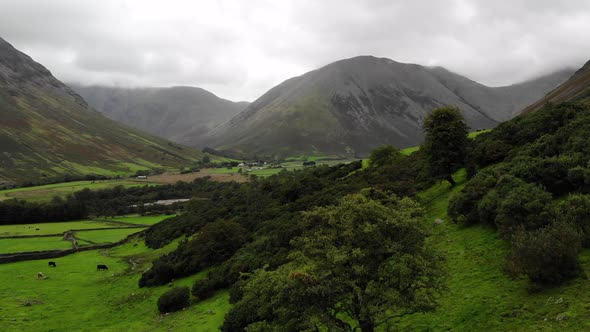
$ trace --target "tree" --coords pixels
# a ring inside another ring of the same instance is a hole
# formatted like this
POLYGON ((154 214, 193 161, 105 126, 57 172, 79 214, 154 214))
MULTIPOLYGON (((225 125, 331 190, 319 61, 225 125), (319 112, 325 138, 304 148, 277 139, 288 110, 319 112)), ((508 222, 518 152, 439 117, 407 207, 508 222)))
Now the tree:
POLYGON ((422 209, 410 198, 398 199, 375 191, 365 192, 375 199, 359 194, 345 196, 337 206, 320 207, 304 214, 304 220, 309 231, 293 240, 294 252, 290 255, 291 261, 273 271, 262 269, 255 272, 244 287, 243 296, 228 315, 224 324, 224 330, 230 331, 248 327, 248 331, 267 330, 318 330, 351 331, 357 328, 364 332, 374 331, 376 327, 404 315, 431 309, 435 306, 436 295, 442 287, 442 258, 426 245, 427 232, 424 226, 422 209))
POLYGON ((369 160, 369 166, 373 168, 379 168, 387 165, 391 165, 398 161, 404 157, 397 149, 390 145, 385 145, 380 147, 373 150, 370 155, 369 160))
POLYGON ((209 160, 211 160, 209 155, 208 154, 204 154, 202 158, 202 163, 207 164, 211 161, 209 160))
POLYGON ((424 151, 428 163, 430 175, 438 179, 447 179, 452 186, 456 183, 451 175, 463 165, 466 157, 466 152, 468 144, 468 128, 459 110, 454 107, 442 107, 432 111, 424 121, 423 128, 426 133, 425 140, 421 149, 424 151))

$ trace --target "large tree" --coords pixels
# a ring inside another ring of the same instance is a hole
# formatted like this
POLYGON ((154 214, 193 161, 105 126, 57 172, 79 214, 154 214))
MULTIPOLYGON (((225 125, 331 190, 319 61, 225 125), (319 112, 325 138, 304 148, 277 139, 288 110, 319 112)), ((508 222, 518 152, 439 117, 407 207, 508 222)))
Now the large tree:
POLYGON ((457 170, 464 165, 468 141, 468 127, 465 123, 463 117, 458 109, 454 107, 442 107, 432 111, 425 119, 423 125, 426 136, 422 147, 428 162, 430 175, 438 179, 447 179, 452 185, 456 184, 451 175, 457 170))
POLYGON ((306 213, 304 219, 309 231, 292 241, 295 250, 291 255, 291 262, 273 271, 260 270, 252 275, 243 290, 244 294, 226 318, 223 329, 229 331, 248 327, 248 331, 281 331, 311 330, 352 331, 359 328, 362 332, 374 331, 377 326, 388 323, 393 318, 433 308, 436 294, 442 286, 441 257, 429 248, 425 241, 428 233, 424 226, 422 209, 409 198, 399 199, 374 191, 364 191, 366 193, 346 196, 338 205, 318 208, 306 213))

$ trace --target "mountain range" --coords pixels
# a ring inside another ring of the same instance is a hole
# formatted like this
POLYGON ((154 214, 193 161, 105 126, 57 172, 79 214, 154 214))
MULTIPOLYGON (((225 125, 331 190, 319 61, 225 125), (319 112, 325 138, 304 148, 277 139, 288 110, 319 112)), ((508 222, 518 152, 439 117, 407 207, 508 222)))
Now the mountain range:
POLYGON ((63 83, 57 79, 44 67, 0 38, 0 120, 0 182, 12 182, 33 181, 46 177, 52 177, 65 174, 82 175, 93 173, 110 175, 125 174, 139 169, 183 165, 194 162, 202 157, 200 152, 179 145, 132 129, 107 118, 90 108, 84 99, 63 83))
POLYGON ((99 86, 86 86, 69 83, 70 87, 80 95, 95 109, 109 118, 145 132, 165 138, 178 143, 194 147, 204 147, 201 143, 214 127, 230 119, 248 106, 248 102, 234 102, 220 98, 210 92, 200 88, 192 87, 146 88, 122 88, 99 86))
POLYGON ((446 105, 453 105, 461 110, 471 130, 490 128, 512 117, 569 78, 574 70, 563 70, 522 83, 503 87, 489 87, 439 67, 428 67, 369 56, 361 56, 335 62, 321 68, 287 80, 270 90, 229 121, 213 130, 205 144, 222 150, 248 154, 266 154, 284 156, 303 154, 360 156, 367 154, 378 145, 389 144, 402 148, 420 144, 423 137, 421 126, 423 119, 432 109, 446 105))

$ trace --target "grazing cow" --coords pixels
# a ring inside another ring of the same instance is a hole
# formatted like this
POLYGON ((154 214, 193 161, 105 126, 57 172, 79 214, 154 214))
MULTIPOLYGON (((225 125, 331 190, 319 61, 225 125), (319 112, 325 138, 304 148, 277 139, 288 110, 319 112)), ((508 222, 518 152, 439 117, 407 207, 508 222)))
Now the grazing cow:
POLYGON ((52 261, 49 261, 48 264, 49 267, 56 267, 56 263, 52 261))
POLYGON ((42 272, 38 272, 37 274, 37 278, 40 279, 44 279, 44 276, 42 272))
POLYGON ((108 270, 108 267, 106 265, 102 264, 98 264, 97 267, 97 271, 100 270, 108 270))

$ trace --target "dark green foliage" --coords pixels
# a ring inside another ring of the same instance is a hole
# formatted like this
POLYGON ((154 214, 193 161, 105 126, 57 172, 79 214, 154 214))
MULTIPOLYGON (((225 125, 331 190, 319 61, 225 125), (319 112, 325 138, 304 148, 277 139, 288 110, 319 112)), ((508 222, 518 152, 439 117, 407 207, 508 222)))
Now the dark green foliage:
POLYGON ((512 238, 512 250, 509 258, 508 265, 509 270, 514 273, 524 274, 532 281, 542 284, 558 284, 577 275, 580 270, 579 263, 577 257, 580 250, 581 237, 577 230, 568 223, 558 222, 533 231, 527 231, 521 230, 515 233, 512 238))
POLYGON ((152 268, 144 273, 139 281, 139 287, 162 285, 178 277, 188 276, 205 268, 224 262, 234 254, 243 244, 247 240, 248 232, 240 224, 230 221, 216 221, 207 224, 201 228, 199 232, 194 238, 189 241, 184 241, 180 243, 177 250, 166 255, 155 261, 152 268))
POLYGON ((475 177, 468 182, 459 194, 452 196, 449 201, 448 210, 448 214, 454 221, 465 225, 474 224, 480 222, 481 218, 479 214, 478 204, 495 186, 499 177, 502 172, 500 168, 492 168, 478 173, 475 177))
POLYGON ((512 160, 512 165, 511 174, 512 174, 528 182, 534 182, 541 185, 552 193, 561 194, 568 192, 574 189, 574 185, 568 179, 568 175, 569 169, 576 166, 576 162, 573 158, 565 157, 532 158, 530 157, 519 157, 512 160))
POLYGON ((512 181, 509 185, 504 185, 501 181, 498 185, 498 194, 491 192, 498 200, 495 206, 497 206, 497 214, 495 218, 495 222, 498 229, 505 237, 509 238, 515 229, 522 228, 526 230, 533 230, 548 224, 550 216, 548 209, 551 201, 551 195, 533 184, 525 183, 521 181, 512 181))
POLYGON ((470 152, 472 158, 482 170, 468 182, 461 192, 449 201, 449 215, 456 221, 467 224, 480 223, 495 225, 503 237, 512 241, 512 253, 508 260, 509 271, 527 275, 532 281, 543 284, 557 284, 578 274, 578 255, 580 245, 589 246, 590 200, 582 194, 588 192, 590 175, 588 167, 590 159, 590 146, 587 141, 590 136, 590 108, 584 105, 562 104, 547 106, 537 112, 523 116, 502 124, 492 131, 477 137, 470 152), (558 204, 554 203, 553 196, 562 197, 567 194, 572 194, 558 204), (503 163, 489 165, 499 161, 503 163))
POLYGON ((178 311, 189 306, 190 304, 190 296, 188 287, 175 287, 162 294, 158 300, 158 310, 162 313, 166 313, 178 311))
POLYGON ((590 116, 588 106, 577 104, 562 104, 558 105, 548 105, 542 109, 532 114, 520 116, 510 121, 501 124, 491 132, 485 133, 477 137, 473 151, 473 157, 477 164, 481 167, 512 158, 517 154, 518 150, 541 139, 535 148, 530 150, 531 156, 540 157, 556 156, 557 151, 571 151, 584 152, 590 149, 585 140, 590 130, 590 124, 587 120, 590 116), (543 138, 544 134, 549 136, 543 138))
POLYGON ((69 196, 66 200, 56 197, 50 203, 32 203, 16 199, 0 202, 0 225, 37 223, 42 222, 55 222, 77 220, 85 219, 88 215, 88 208, 84 203, 69 196))
POLYGON ((355 324, 362 331, 371 331, 388 317, 384 314, 401 315, 431 309, 434 305, 437 292, 441 287, 442 268, 441 258, 427 246, 425 240, 428 233, 423 224, 423 212, 415 202, 407 198, 401 199, 373 190, 366 190, 361 194, 345 196, 336 206, 320 207, 304 214, 308 231, 291 241, 295 249, 290 256, 290 262, 279 267, 275 270, 260 269, 250 276, 244 284, 238 301, 227 316, 223 327, 224 331, 278 329, 290 331, 322 328, 328 330, 352 330, 355 324), (346 314, 352 321, 342 320, 346 314))
POLYGON ((468 142, 468 128, 459 110, 453 107, 442 107, 432 111, 424 121, 423 127, 426 133, 425 140, 421 148, 425 155, 428 163, 430 175, 435 178, 448 180, 454 186, 454 182, 452 175, 455 171, 464 166, 468 142))
POLYGON ((586 247, 590 247, 590 198, 587 196, 579 194, 572 194, 563 201, 557 206, 556 217, 557 219, 562 221, 565 223, 569 223, 575 227, 581 235, 583 240, 582 244, 586 247))
POLYGON ((392 165, 404 157, 399 150, 390 145, 384 145, 384 146, 377 148, 371 152, 369 159, 369 167, 378 168, 386 166, 392 165))

